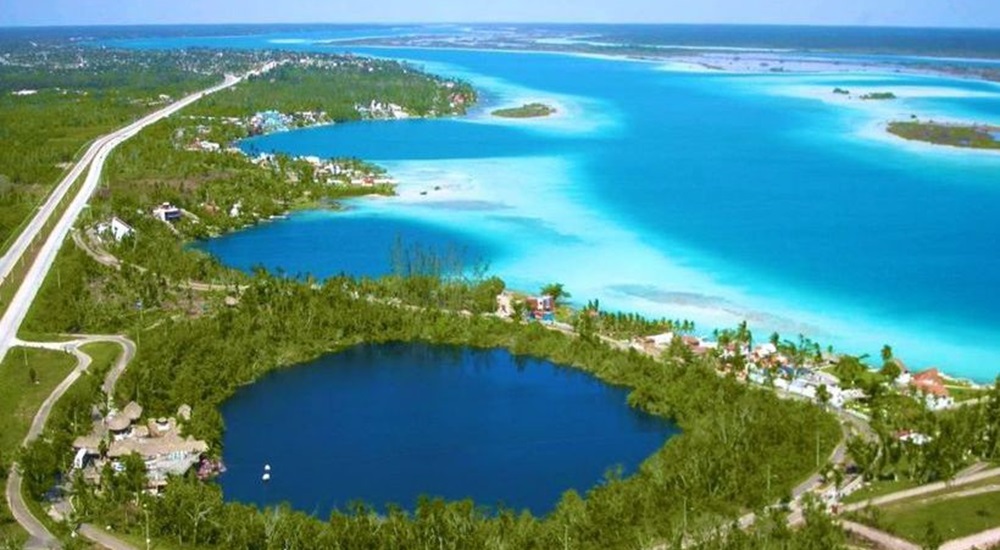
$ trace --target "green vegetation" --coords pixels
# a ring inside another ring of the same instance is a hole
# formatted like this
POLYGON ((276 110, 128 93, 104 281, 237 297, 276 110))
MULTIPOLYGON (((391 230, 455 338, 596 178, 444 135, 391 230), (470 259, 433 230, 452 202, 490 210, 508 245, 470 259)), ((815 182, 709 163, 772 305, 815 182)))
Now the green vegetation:
POLYGON ((530 103, 514 108, 500 109, 492 112, 493 116, 505 118, 530 118, 545 117, 555 113, 556 109, 550 106, 540 103, 530 103))
POLYGON ((58 383, 62 381, 76 365, 75 357, 62 352, 32 348, 16 347, 9 351, 0 367, 0 376, 5 382, 0 388, 0 451, 5 465, 9 464, 12 454, 19 448, 40 405, 58 383))
MULTIPOLYGON (((583 497, 569 492, 552 517, 542 520, 508 510, 489 517, 469 503, 421 502, 412 515, 396 510, 379 523, 368 508, 343 510, 325 523, 286 508, 264 514, 244 505, 223 504, 217 487, 190 480, 173 480, 164 499, 150 499, 153 534, 188 546, 226 544, 245 548, 262 539, 265 521, 280 524, 284 544, 336 547, 333 541, 376 547, 418 546, 431 531, 461 547, 488 547, 491 539, 513 547, 552 547, 567 542, 574 547, 619 547, 635 540, 674 540, 687 526, 691 533, 745 510, 754 509, 781 498, 814 467, 817 436, 825 457, 839 436, 835 421, 811 405, 784 401, 719 376, 691 355, 670 356, 660 361, 639 354, 617 351, 591 337, 573 338, 540 326, 509 323, 492 317, 452 315, 448 310, 491 311, 502 283, 494 279, 454 280, 434 271, 411 270, 377 281, 335 278, 319 287, 258 273, 233 308, 210 301, 210 314, 188 319, 167 320, 156 330, 143 333, 139 357, 119 384, 120 399, 138 398, 153 415, 166 413, 182 402, 193 404, 194 416, 188 428, 193 435, 209 439, 217 452, 222 428, 217 406, 237 389, 269 371, 357 343, 369 341, 419 341, 488 347, 499 346, 583 368, 612 383, 633 387, 630 404, 677 420, 685 431, 648 460, 637 475, 623 480, 614 475, 583 497), (196 530, 186 510, 204 509, 206 520, 196 530)), ((82 518, 111 523, 118 530, 142 531, 143 518, 130 511, 134 494, 122 488, 100 496, 87 490, 78 491, 76 499, 84 509, 82 518)), ((66 448, 53 444, 33 450, 35 492, 54 476, 54 466, 67 464, 66 448)), ((55 421, 46 441, 66 442, 79 426, 55 421)), ((58 316, 36 320, 45 330, 58 330, 58 316)), ((60 294, 59 287, 47 284, 42 294, 60 294)), ((729 535, 753 540, 764 535, 729 535)), ((121 315, 128 315, 127 304, 121 303, 121 315)), ((433 262, 404 262, 412 267, 433 262)), ((105 277, 127 277, 114 271, 105 277)), ((789 539, 803 535, 784 532, 789 539)))
POLYGON ((889 123, 887 130, 891 133, 905 139, 958 147, 978 149, 1000 149, 1000 142, 994 136, 1000 129, 984 126, 912 121, 898 121, 889 123))
POLYGON ((965 466, 976 461, 992 462, 1000 457, 1000 378, 997 383, 991 388, 983 402, 951 410, 933 413, 919 406, 916 400, 898 395, 882 394, 871 397, 873 415, 871 426, 877 437, 873 442, 853 438, 847 448, 868 480, 907 480, 919 484, 950 479, 965 466), (923 434, 929 440, 919 444, 903 441, 896 435, 904 430, 923 434), (909 404, 909 408, 899 405, 905 402, 909 404))
MULTIPOLYGON (((619 340, 631 340, 635 338, 643 338, 668 332, 685 333, 693 332, 695 328, 694 322, 686 320, 649 319, 634 313, 602 311, 598 300, 594 300, 587 303, 576 320, 577 328, 619 340)), ((722 333, 717 331, 717 336, 722 333)))
POLYGON ((88 369, 88 373, 99 380, 102 380, 122 352, 122 347, 118 344, 111 342, 95 342, 81 346, 80 350, 88 355, 92 358, 92 362, 88 369))
MULTIPOLYGON (((790 532, 778 511, 763 515, 757 531, 716 531, 739 514, 788 499, 792 488, 819 467, 841 436, 836 419, 810 404, 784 400, 719 375, 719 356, 696 357, 687 346, 673 346, 659 358, 615 348, 595 334, 675 327, 670 321, 649 322, 625 315, 584 315, 576 320, 579 335, 569 335, 534 324, 512 323, 490 316, 503 281, 416 249, 395 251, 396 274, 379 280, 335 278, 319 284, 256 273, 253 277, 235 274, 204 255, 183 248, 188 239, 234 229, 293 208, 371 191, 319 176, 307 161, 277 157, 258 164, 237 153, 188 150, 194 140, 215 140, 221 147, 258 129, 244 119, 258 111, 314 112, 300 120, 357 120, 399 111, 426 117, 460 112, 475 96, 463 83, 439 80, 398 64, 329 56, 290 55, 279 69, 159 123, 116 150, 108 165, 107 180, 84 221, 88 226, 117 214, 135 227, 136 236, 100 245, 123 261, 122 270, 101 266, 70 242, 65 245, 24 327, 36 333, 129 331, 139 345, 139 355, 118 385, 119 400, 140 400, 150 415, 167 415, 183 402, 194 407, 185 432, 211 442, 213 453, 219 453, 223 424, 217 407, 240 387, 271 371, 364 342, 413 341, 506 349, 583 369, 609 383, 632 388, 629 405, 672 419, 683 429, 627 479, 614 472, 585 495, 567 491, 554 513, 542 519, 510 509, 489 513, 470 502, 419 501, 411 514, 395 508, 382 517, 362 504, 321 519, 283 507, 262 511, 247 505, 224 503, 219 486, 189 478, 171 480, 162 499, 145 496, 144 466, 129 457, 121 475, 105 475, 99 488, 73 479, 77 518, 142 536, 147 525, 153 538, 183 547, 394 548, 450 545, 455 548, 643 548, 693 537, 711 548, 837 547, 844 537, 815 504, 807 505, 805 529, 790 532), (189 213, 172 228, 148 215, 152 206, 169 200, 189 213), (193 291, 187 280, 222 282, 228 290, 193 291)), ((71 439, 89 429, 91 407, 101 404, 100 377, 119 351, 101 344, 94 349, 94 372, 80 378, 55 408, 45 434, 22 454, 26 493, 36 500, 69 470, 71 439)), ((376 167, 340 158, 335 162, 362 174, 380 174, 376 167)), ((751 339, 745 325, 723 334, 740 343, 751 339)), ((560 284, 548 290, 569 297, 560 284)))
POLYGON ((987 391, 982 389, 966 387, 954 386, 948 386, 949 393, 956 403, 979 399, 987 396, 987 391))
POLYGON ((867 486, 845 497, 842 501, 846 504, 861 502, 881 496, 912 488, 918 486, 917 481, 903 479, 901 480, 891 480, 873 481, 867 486))
MULTIPOLYGON (((107 406, 101 390, 104 377, 121 349, 119 345, 108 343, 93 343, 84 347, 84 351, 92 356, 93 362, 88 370, 78 378, 52 409, 43 435, 23 449, 19 463, 22 470, 25 495, 39 501, 55 484, 60 475, 69 473, 73 455, 67 453, 66 449, 72 449, 73 438, 90 432, 93 426, 92 410, 95 406, 102 410, 107 406)), ((75 363, 75 358, 68 356, 75 363)))
POLYGON ((172 97, 178 97, 217 82, 221 75, 210 56, 184 56, 177 53, 123 51, 84 47, 66 43, 49 44, 27 49, 6 42, 0 49, 6 60, 0 67, 0 249, 6 248, 6 242, 90 141, 161 106, 172 97))
POLYGON ((119 273, 94 262, 69 239, 63 246, 22 326, 22 331, 40 333, 80 333, 87 327, 100 327, 99 332, 117 332, 133 326, 137 316, 133 305, 143 299, 151 307, 166 300, 165 281, 160 285, 161 279, 134 269, 126 269, 119 273))
POLYGON ((872 92, 860 96, 860 100, 893 100, 898 98, 894 93, 890 92, 872 92))
POLYGON ((348 56, 311 55, 302 56, 263 75, 251 78, 245 83, 200 101, 188 111, 194 116, 242 117, 263 111, 325 113, 328 120, 338 122, 362 119, 372 103, 399 105, 409 114, 416 116, 438 116, 464 113, 467 106, 475 102, 476 94, 468 83, 439 78, 398 62, 348 56))
POLYGON ((834 94, 845 95, 850 95, 850 91, 848 90, 837 87, 833 91, 834 94))
MULTIPOLYGON (((6 278, 0 282, 0 313, 4 312, 7 306, 13 298, 31 267, 41 248, 48 239, 53 229, 73 200, 83 183, 85 175, 81 175, 69 188, 67 193, 56 206, 53 212, 28 246, 24 253, 6 278)), ((9 237, 7 242, 0 250, 6 251, 6 245, 12 242, 18 231, 23 229, 19 227, 9 237)), ((23 222, 29 222, 26 217, 23 222)))
MULTIPOLYGON (((166 225, 152 218, 151 208, 168 201, 196 217, 185 216, 175 227, 182 237, 205 237, 237 229, 270 217, 284 214, 292 209, 317 206, 323 201, 369 194, 392 194, 392 186, 383 183, 369 187, 353 185, 341 178, 330 181, 319 176, 315 166, 306 161, 280 156, 263 163, 257 163, 239 152, 207 152, 187 150, 183 139, 175 138, 193 130, 191 123, 185 119, 173 118, 159 122, 117 149, 106 164, 108 188, 101 192, 95 204, 94 221, 105 220, 116 214, 138 230, 137 241, 121 248, 125 260, 134 259, 126 251, 135 246, 135 257, 146 257, 147 245, 161 246, 163 238, 170 238, 172 233, 166 225)), ((346 170, 355 170, 380 176, 383 170, 356 160, 343 159, 335 162, 346 170)))
POLYGON ((879 515, 878 523, 880 527, 903 538, 922 544, 929 543, 928 533, 936 533, 940 540, 949 540, 974 534, 1000 525, 1000 489, 990 492, 954 498, 931 498, 884 507, 879 515))
MULTIPOLYGON (((75 366, 75 360, 72 356, 55 351, 18 347, 10 349, 0 367, 0 377, 5 381, 0 388, 0 475, 5 481, 11 463, 16 455, 36 413, 44 400, 75 366)), ((15 547, 27 537, 14 520, 7 506, 6 499, 1 499, 0 504, 0 547, 15 547)))

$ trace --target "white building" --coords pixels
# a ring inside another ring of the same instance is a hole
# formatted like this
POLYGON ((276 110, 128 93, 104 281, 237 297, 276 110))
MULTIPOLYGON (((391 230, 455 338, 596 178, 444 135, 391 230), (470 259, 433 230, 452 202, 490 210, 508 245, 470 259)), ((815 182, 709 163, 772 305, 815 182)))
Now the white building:
POLYGON ((116 242, 120 242, 125 238, 134 234, 134 229, 128 224, 116 216, 114 216, 109 222, 98 224, 97 229, 97 233, 102 236, 106 236, 109 232, 116 242))
POLYGON ((674 338, 674 332, 666 332, 664 333, 655 335, 647 337, 646 341, 652 344, 657 347, 668 347, 672 342, 674 338))
POLYGON ((172 222, 178 220, 182 217, 182 213, 179 208, 169 203, 163 203, 152 210, 153 216, 162 221, 167 222, 172 222))

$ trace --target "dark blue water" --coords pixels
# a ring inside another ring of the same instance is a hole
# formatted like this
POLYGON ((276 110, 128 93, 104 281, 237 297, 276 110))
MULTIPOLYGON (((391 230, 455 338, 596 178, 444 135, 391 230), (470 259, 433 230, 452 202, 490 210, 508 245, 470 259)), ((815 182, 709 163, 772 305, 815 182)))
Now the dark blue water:
POLYGON ((282 220, 196 243, 195 247, 211 254, 224 257, 227 264, 247 272, 262 267, 272 272, 300 278, 311 276, 320 279, 342 274, 376 277, 393 273, 396 267, 392 261, 397 252, 413 252, 418 248, 443 260, 457 260, 461 265, 451 264, 458 268, 473 268, 493 255, 488 243, 454 234, 420 222, 389 218, 375 221, 370 217, 353 217, 349 214, 327 211, 295 212, 286 220, 282 220))
POLYGON ((566 489, 586 490, 600 482, 606 470, 620 464, 629 472, 677 431, 671 423, 628 408, 625 389, 609 387, 583 372, 538 360, 517 358, 502 350, 475 350, 414 344, 391 344, 355 347, 305 365, 279 371, 240 391, 221 408, 227 428, 224 440, 224 460, 230 470, 220 478, 226 499, 264 505, 288 501, 296 508, 325 517, 334 508, 343 508, 352 500, 362 500, 378 507, 393 502, 411 510, 420 495, 440 496, 452 500, 469 498, 484 506, 504 505, 541 514, 549 512, 566 489), (266 485, 260 480, 265 462, 272 466, 272 480, 266 485))

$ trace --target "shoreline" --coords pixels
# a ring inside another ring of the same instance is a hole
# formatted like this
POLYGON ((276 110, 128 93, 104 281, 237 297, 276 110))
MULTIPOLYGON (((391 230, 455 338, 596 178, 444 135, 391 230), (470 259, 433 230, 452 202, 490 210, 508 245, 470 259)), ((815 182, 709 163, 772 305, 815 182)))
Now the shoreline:
MULTIPOLYGON (((837 52, 823 52, 812 54, 799 51, 722 51, 706 48, 699 54, 670 55, 587 52, 583 51, 463 46, 452 47, 441 45, 427 46, 409 45, 361 44, 317 43, 312 44, 338 47, 347 50, 352 46, 360 49, 450 51, 457 51, 538 55, 558 55, 612 61, 664 65, 664 71, 671 71, 670 64, 682 67, 675 72, 695 72, 709 74, 785 75, 822 75, 879 74, 894 75, 931 76, 978 82, 987 82, 1000 85, 1000 81, 992 80, 974 75, 956 73, 933 67, 919 68, 892 60, 886 63, 855 61, 839 61, 833 58, 837 52), (765 69, 758 66, 761 61, 801 67, 796 70, 772 71, 770 65, 765 69), (728 69, 718 66, 710 61, 733 61, 734 57, 739 58, 738 69, 728 69), (800 68, 807 65, 816 65, 813 69, 800 68)), ((956 63, 974 63, 976 59, 920 56, 895 56, 887 54, 873 54, 873 57, 884 56, 939 64, 956 63)))
MULTIPOLYGON (((968 158, 996 158, 1000 153, 1000 149, 965 147, 906 138, 888 131, 889 124, 897 122, 928 122, 948 125, 971 126, 1000 126, 1000 120, 992 121, 986 118, 978 120, 956 116, 943 116, 933 113, 920 113, 921 107, 914 107, 907 102, 915 100, 930 100, 944 98, 978 98, 987 99, 1000 97, 1000 84, 994 84, 998 91, 994 94, 975 91, 956 92, 941 86, 925 87, 908 84, 892 84, 851 86, 850 95, 834 92, 837 88, 836 80, 822 86, 817 83, 796 84, 767 91, 776 97, 786 97, 816 101, 838 109, 846 109, 863 114, 867 121, 854 128, 852 133, 860 139, 892 146, 898 150, 913 153, 928 153, 951 157, 960 156, 968 158), (897 96, 889 100, 862 99, 861 95, 890 91, 897 96)), ((938 78, 951 79, 955 77, 939 77, 931 75, 906 75, 921 78, 938 78)), ((898 78, 900 75, 890 74, 885 78, 898 78)), ((965 79, 956 79, 960 82, 970 82, 965 79)))
MULTIPOLYGON (((645 303, 646 307, 622 307, 624 311, 668 307, 673 311, 682 311, 685 317, 712 318, 716 320, 712 325, 721 327, 734 324, 740 318, 772 321, 779 319, 794 326, 793 333, 800 330, 821 339, 827 339, 824 333, 833 332, 844 332, 834 327, 844 326, 842 322, 831 323, 810 318, 815 316, 794 315, 788 318, 783 312, 787 309, 783 307, 753 307, 758 300, 738 299, 733 303, 729 292, 688 292, 686 296, 664 302, 648 296, 641 296, 618 290, 622 303, 634 305, 645 303), (720 298, 728 303, 726 307, 716 307, 720 298), (692 301, 691 297, 699 295, 704 299, 692 301), (827 330, 819 329, 819 325, 828 326, 827 330)), ((357 202, 360 215, 364 215, 364 211, 392 212, 392 216, 402 219, 409 219, 431 224, 451 230, 462 231, 452 223, 442 225, 435 215, 421 211, 432 210, 454 212, 463 210, 514 208, 492 199, 489 195, 483 196, 477 191, 475 183, 466 184, 454 183, 440 185, 436 190, 425 181, 416 180, 409 185, 405 178, 397 178, 397 195, 389 197, 368 196, 357 202), (398 210, 400 203, 408 206, 402 211, 398 210), (367 205, 380 205, 370 210, 367 205)), ((481 117, 474 111, 456 120, 480 123, 500 124, 511 123, 506 120, 498 120, 492 117, 481 117)), ((561 108, 558 115, 567 119, 581 118, 577 112, 570 116, 571 109, 561 108)), ((910 348, 899 344, 901 339, 889 338, 902 351, 910 348)), ((425 166, 447 162, 440 160, 426 161, 425 166)), ((505 88, 502 94, 506 103, 510 95, 505 88)), ((854 349, 841 345, 836 345, 841 349, 854 349)), ((394 176, 398 176, 397 170, 392 170, 394 176)), ((514 123, 524 123, 515 119, 514 123)), ((686 276, 682 280, 692 280, 686 276)), ((477 88, 484 89, 478 83, 477 88)), ((878 326, 872 322, 869 326, 878 326)), ((481 187, 483 182, 478 182, 481 187)))

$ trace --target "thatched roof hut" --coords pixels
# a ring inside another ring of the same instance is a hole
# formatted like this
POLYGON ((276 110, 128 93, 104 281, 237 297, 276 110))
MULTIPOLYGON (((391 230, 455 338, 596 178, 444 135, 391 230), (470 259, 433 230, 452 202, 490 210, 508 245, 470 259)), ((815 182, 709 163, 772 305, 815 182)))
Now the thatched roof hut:
POLYGON ((139 404, 134 401, 130 401, 126 406, 123 411, 124 416, 125 416, 131 421, 135 421, 142 417, 143 408, 139 404))

